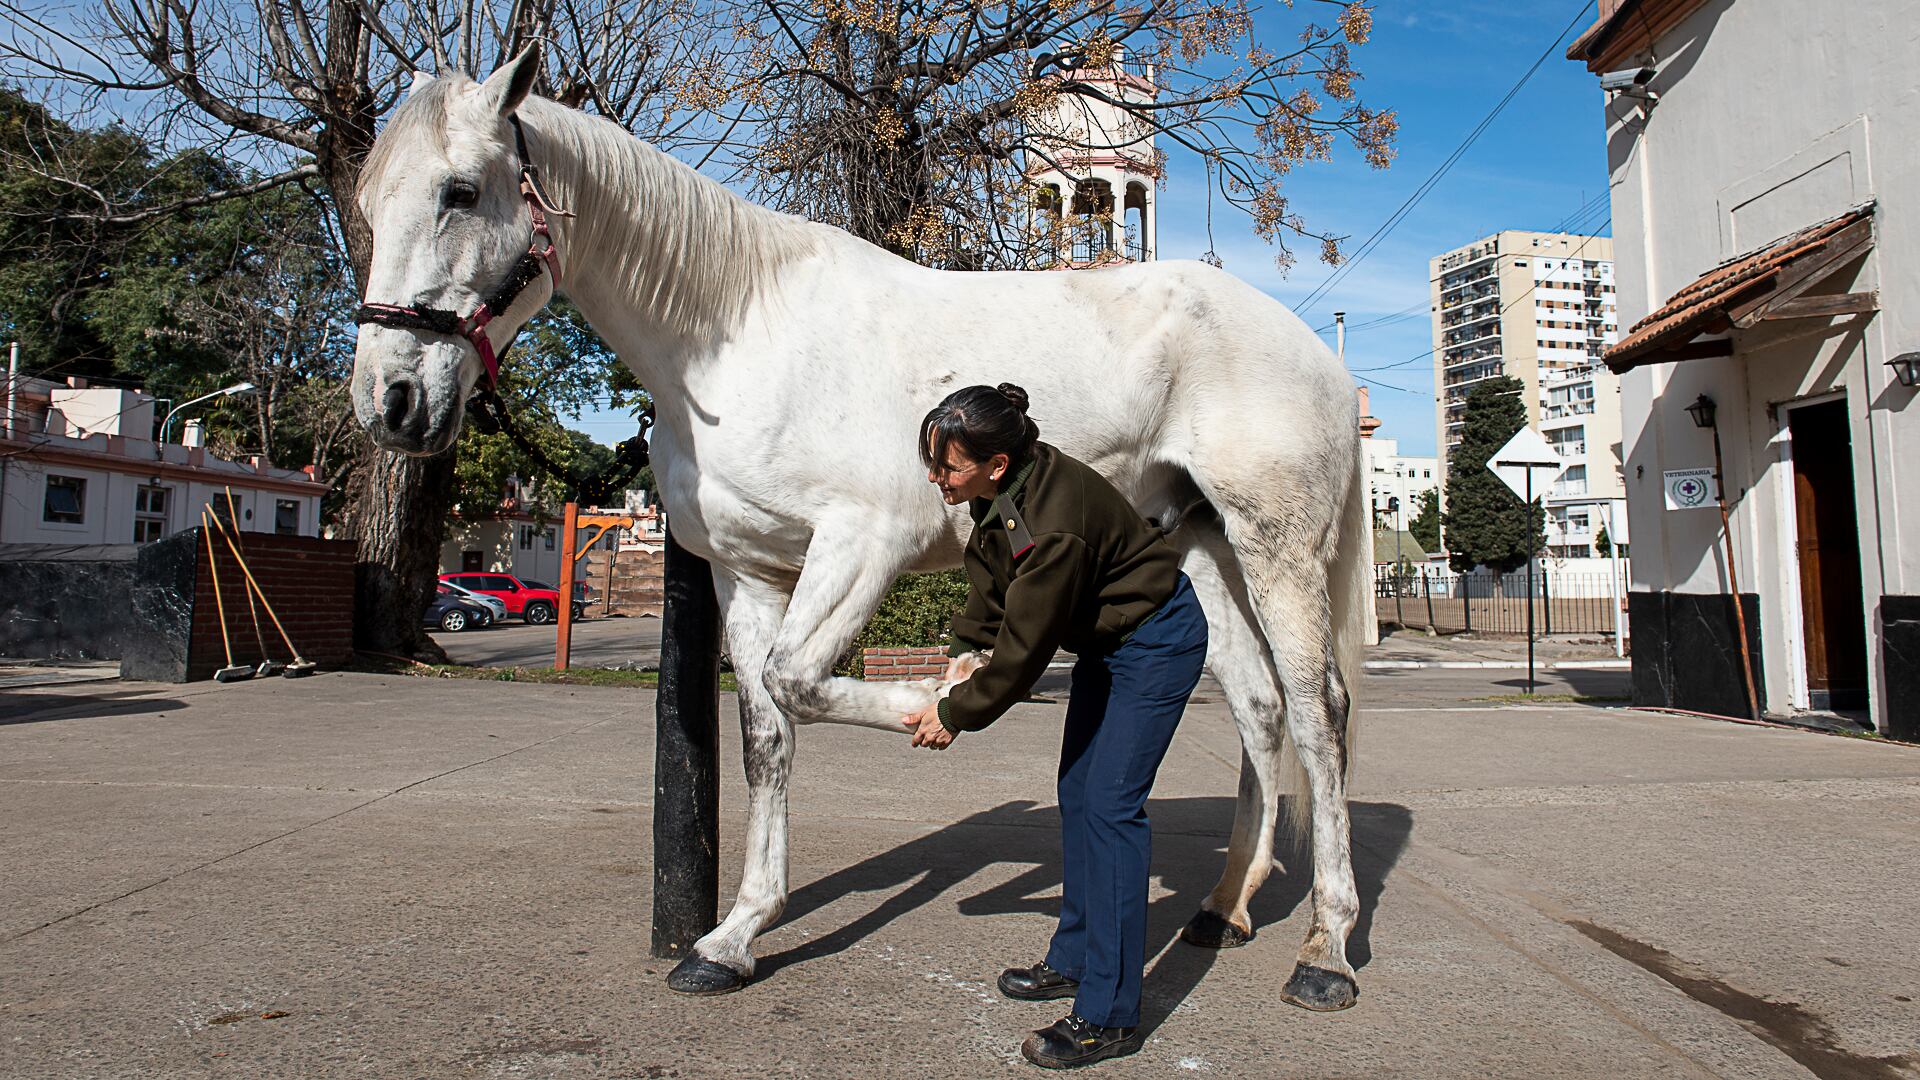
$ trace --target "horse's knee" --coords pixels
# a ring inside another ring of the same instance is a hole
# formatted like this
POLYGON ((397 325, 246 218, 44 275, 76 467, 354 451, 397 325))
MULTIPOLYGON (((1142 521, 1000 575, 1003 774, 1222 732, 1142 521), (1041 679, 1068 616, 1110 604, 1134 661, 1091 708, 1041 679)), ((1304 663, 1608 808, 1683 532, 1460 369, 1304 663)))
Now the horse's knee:
POLYGON ((802 669, 789 660, 776 656, 770 659, 762 675, 762 684, 776 706, 791 720, 802 723, 819 718, 826 710, 828 702, 828 682, 824 674, 802 669))

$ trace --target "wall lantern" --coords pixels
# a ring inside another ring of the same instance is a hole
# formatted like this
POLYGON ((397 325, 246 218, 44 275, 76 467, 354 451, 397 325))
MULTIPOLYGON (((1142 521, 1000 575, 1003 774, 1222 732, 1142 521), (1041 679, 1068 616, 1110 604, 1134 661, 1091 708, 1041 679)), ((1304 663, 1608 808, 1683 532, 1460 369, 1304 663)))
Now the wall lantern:
POLYGON ((1711 398, 1703 393, 1686 410, 1691 416, 1696 427, 1706 429, 1715 428, 1716 403, 1711 398))
POLYGON ((1908 352, 1899 355, 1888 361, 1886 366, 1892 368, 1896 378, 1901 385, 1908 387, 1920 386, 1920 352, 1908 352))

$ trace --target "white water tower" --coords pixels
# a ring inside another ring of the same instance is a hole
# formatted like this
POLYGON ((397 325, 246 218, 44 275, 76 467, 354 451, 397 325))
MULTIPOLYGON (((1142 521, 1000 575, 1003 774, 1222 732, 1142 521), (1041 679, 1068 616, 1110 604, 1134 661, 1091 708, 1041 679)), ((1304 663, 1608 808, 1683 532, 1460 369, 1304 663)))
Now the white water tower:
MULTIPOLYGON (((1080 93, 1056 93, 1051 111, 1030 124, 1030 137, 1053 161, 1029 152, 1026 174, 1036 190, 1032 212, 1036 231, 1055 237, 1049 262, 1055 267, 1076 267, 1155 259, 1157 231, 1154 208, 1159 170, 1151 127, 1113 104, 1080 93)), ((1151 102, 1159 96, 1154 65, 1128 58, 1117 46, 1109 64, 1049 75, 1056 81, 1085 83, 1122 102, 1151 102)))

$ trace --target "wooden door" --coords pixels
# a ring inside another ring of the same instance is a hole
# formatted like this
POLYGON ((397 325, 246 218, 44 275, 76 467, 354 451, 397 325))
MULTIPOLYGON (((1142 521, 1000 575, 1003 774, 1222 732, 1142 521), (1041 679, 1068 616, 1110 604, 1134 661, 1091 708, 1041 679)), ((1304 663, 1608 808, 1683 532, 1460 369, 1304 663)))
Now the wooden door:
POLYGON ((1807 680, 1813 708, 1860 708, 1866 705, 1867 665, 1864 605, 1849 426, 1845 400, 1793 408, 1789 414, 1795 496, 1796 526, 1807 680))

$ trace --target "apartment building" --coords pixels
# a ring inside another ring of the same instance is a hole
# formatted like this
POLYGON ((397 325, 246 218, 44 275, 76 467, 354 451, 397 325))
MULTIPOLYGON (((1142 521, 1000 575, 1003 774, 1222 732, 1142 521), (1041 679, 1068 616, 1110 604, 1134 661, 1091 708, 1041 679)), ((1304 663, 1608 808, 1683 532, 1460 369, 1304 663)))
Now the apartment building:
POLYGON ((1466 396, 1476 384, 1505 374, 1521 381, 1529 422, 1567 459, 1567 469, 1546 496, 1550 556, 1580 557, 1592 554, 1612 500, 1621 498, 1619 386, 1617 378, 1600 362, 1605 349, 1619 338, 1610 237, 1509 230, 1441 255, 1430 261, 1436 400, 1436 434, 1441 474, 1462 435, 1466 396))

